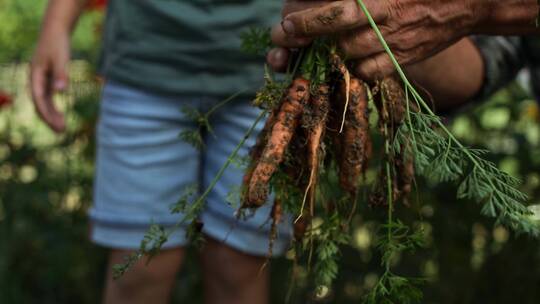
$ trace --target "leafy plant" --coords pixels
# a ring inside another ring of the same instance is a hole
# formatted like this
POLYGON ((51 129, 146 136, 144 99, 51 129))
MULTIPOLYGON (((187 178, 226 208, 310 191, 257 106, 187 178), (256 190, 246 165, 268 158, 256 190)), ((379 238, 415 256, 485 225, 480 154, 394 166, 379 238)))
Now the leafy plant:
MULTIPOLYGON (((497 219, 497 223, 523 233, 538 235, 538 226, 529 219, 531 213, 524 205, 527 196, 517 189, 519 181, 498 169, 493 163, 484 159, 485 151, 466 147, 454 136, 411 84, 396 60, 363 2, 358 0, 359 7, 368 18, 370 24, 393 63, 402 82, 406 101, 403 122, 396 130, 387 122, 382 121, 383 153, 379 187, 386 206, 387 218, 382 230, 378 247, 381 252, 384 271, 371 291, 364 299, 364 303, 419 303, 422 299, 422 293, 418 286, 425 280, 399 275, 392 270, 393 260, 402 253, 413 251, 424 246, 422 230, 415 231, 402 221, 395 218, 396 180, 400 174, 395 167, 397 159, 412 160, 417 173, 436 182, 458 182, 457 198, 474 199, 483 204, 482 213, 497 219)), ((318 257, 312 272, 316 288, 329 287, 337 276, 340 247, 349 241, 348 233, 349 215, 355 212, 355 204, 348 206, 341 203, 352 199, 350 195, 326 193, 319 192, 321 199, 320 205, 324 210, 321 226, 314 227, 313 221, 303 240, 297 240, 301 246, 295 246, 295 257, 307 252, 307 264, 311 266, 313 253, 318 257)), ((300 52, 290 64, 284 81, 276 81, 271 73, 265 72, 266 85, 260 90, 256 100, 257 105, 268 111, 275 109, 283 95, 284 90, 295 76, 301 74, 304 78, 312 80, 310 91, 315 92, 317 87, 328 80, 327 76, 331 70, 329 57, 337 54, 335 45, 331 39, 319 39, 310 47, 300 52)), ((279 172, 272 179, 271 185, 287 211, 298 215, 296 222, 304 217, 306 196, 295 189, 295 180, 279 172)), ((244 139, 229 158, 205 192, 188 207, 182 205, 185 216, 179 223, 191 222, 189 233, 193 235, 198 225, 197 216, 203 208, 206 196, 226 169, 233 161, 239 148, 244 144, 244 139)), ((260 52, 267 49, 268 35, 263 31, 252 30, 244 36, 244 47, 253 52, 260 52)), ((329 166, 323 167, 320 179, 331 184, 336 184, 334 169, 330 162, 329 166)), ((207 116, 200 113, 185 111, 203 127, 209 129, 207 116)), ((151 234, 147 243, 160 244, 161 234, 151 234)), ((380 92, 383 111, 388 111, 390 101, 385 99, 384 92, 380 92)), ((200 146, 201 139, 193 135, 183 135, 185 139, 200 146)), ((347 72, 343 72, 342 76, 347 86, 350 79, 347 72)), ((247 133, 252 133, 254 126, 263 118, 262 113, 247 133)), ((295 161, 294 156, 288 155, 284 163, 295 161)), ((141 247, 141 252, 146 255, 152 251, 141 247)), ((348 99, 344 111, 342 128, 348 106, 348 99)), ((309 213, 315 213, 312 206, 309 213)))

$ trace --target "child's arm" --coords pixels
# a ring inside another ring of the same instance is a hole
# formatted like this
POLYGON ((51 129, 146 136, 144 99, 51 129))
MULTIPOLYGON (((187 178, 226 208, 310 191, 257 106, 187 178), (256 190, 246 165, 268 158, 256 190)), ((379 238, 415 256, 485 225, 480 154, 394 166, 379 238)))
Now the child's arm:
POLYGON ((54 93, 65 89, 67 85, 68 79, 67 67, 70 59, 70 35, 77 21, 88 0, 50 0, 46 12, 42 26, 41 32, 31 65, 31 74, 30 79, 32 96, 37 112, 44 122, 57 132, 63 131, 65 127, 65 123, 63 115, 55 108, 52 98, 54 93))

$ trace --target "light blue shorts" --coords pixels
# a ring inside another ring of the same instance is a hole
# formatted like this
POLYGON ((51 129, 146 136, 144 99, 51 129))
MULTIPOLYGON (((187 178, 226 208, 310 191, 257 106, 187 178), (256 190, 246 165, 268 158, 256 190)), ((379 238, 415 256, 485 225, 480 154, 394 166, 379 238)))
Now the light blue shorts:
MULTIPOLYGON (((206 97, 175 97, 158 95, 109 81, 103 90, 97 136, 97 154, 94 190, 94 203, 89 213, 92 223, 91 238, 95 243, 117 249, 137 249, 145 233, 152 223, 170 227, 182 219, 182 215, 170 213, 170 206, 178 201, 186 187, 196 184, 206 188, 261 111, 249 105, 247 100, 231 102, 212 114, 209 120, 215 134, 208 134, 205 139, 205 148, 200 151, 178 137, 183 130, 197 128, 196 123, 180 111, 182 107, 192 107, 203 113, 220 100, 206 97)), ((232 189, 240 187, 244 169, 231 164, 208 197, 206 207, 201 216, 205 234, 238 250, 255 255, 264 255, 268 252, 270 203, 259 209, 254 216, 245 220, 236 220, 235 209, 228 204, 226 198, 232 189)), ((289 219, 281 223, 273 249, 276 254, 284 253, 289 244, 292 232, 289 219)), ((171 235, 164 248, 183 246, 187 243, 184 225, 171 235)), ((239 152, 241 156, 247 155, 250 146, 254 144, 258 132, 263 126, 262 121, 239 152)))

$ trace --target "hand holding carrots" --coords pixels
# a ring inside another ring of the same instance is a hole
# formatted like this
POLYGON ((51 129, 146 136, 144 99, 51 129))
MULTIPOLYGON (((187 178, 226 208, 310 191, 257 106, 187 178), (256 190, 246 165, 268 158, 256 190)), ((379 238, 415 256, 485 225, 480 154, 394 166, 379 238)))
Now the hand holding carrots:
MULTIPOLYGON (((386 41, 400 64, 406 65, 415 63, 425 59, 446 48, 465 36, 478 33, 508 34, 512 33, 539 32, 533 25, 538 13, 539 4, 534 0, 485 1, 477 0, 457 0, 453 1, 441 0, 391 0, 387 1, 371 0, 363 0, 386 41)), ((368 22, 367 18, 359 8, 358 0, 328 1, 310 1, 290 0, 285 2, 283 10, 283 21, 274 27, 272 37, 275 44, 285 48, 303 47, 311 43, 312 39, 324 35, 337 35, 339 42, 339 46, 346 57, 357 61, 351 72, 364 79, 380 78, 390 74, 394 71, 393 65, 368 22)), ((283 50, 271 50, 268 62, 278 70, 282 67, 283 50)))

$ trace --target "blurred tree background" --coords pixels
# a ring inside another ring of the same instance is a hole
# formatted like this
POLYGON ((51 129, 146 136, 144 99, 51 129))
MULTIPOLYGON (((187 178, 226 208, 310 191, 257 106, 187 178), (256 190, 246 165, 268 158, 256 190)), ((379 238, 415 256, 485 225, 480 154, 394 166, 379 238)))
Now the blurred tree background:
MULTIPOLYGON (((40 21, 46 1, 24 0, 0 0, 0 147, 0 303, 99 303, 106 264, 104 250, 91 244, 87 239, 88 225, 86 210, 91 202, 94 148, 94 124, 97 118, 100 84, 95 75, 95 64, 99 49, 99 35, 103 11, 89 10, 80 22, 73 39, 73 61, 70 68, 71 80, 69 91, 58 96, 58 104, 68 115, 68 132, 57 137, 39 121, 33 110, 27 90, 28 63, 39 31, 40 21)), ((540 296, 540 242, 524 236, 516 236, 479 215, 479 206, 471 202, 455 200, 455 186, 450 184, 433 185, 429 181, 419 180, 415 203, 402 215, 421 222, 425 228, 428 247, 412 255, 401 257, 397 270, 402 273, 427 278, 424 303, 456 304, 471 303, 539 303, 540 296)), ((540 116, 538 105, 518 83, 514 83, 489 101, 460 111, 448 117, 448 123, 456 135, 468 145, 493 151, 489 156, 502 169, 523 180, 522 190, 529 194, 531 204, 540 204, 540 116)), ((354 221, 353 248, 344 248, 339 279, 323 299, 312 296, 306 286, 306 272, 301 269, 296 283, 299 287, 292 296, 291 303, 359 303, 362 296, 375 282, 380 271, 379 258, 374 244, 380 211, 363 207, 354 221)), ((188 263, 179 277, 174 296, 174 303, 202 303, 199 269, 195 263, 188 263)), ((291 261, 286 257, 273 262, 272 303, 284 303, 291 261)), ((193 249, 189 254, 194 259, 197 252, 193 249)))

